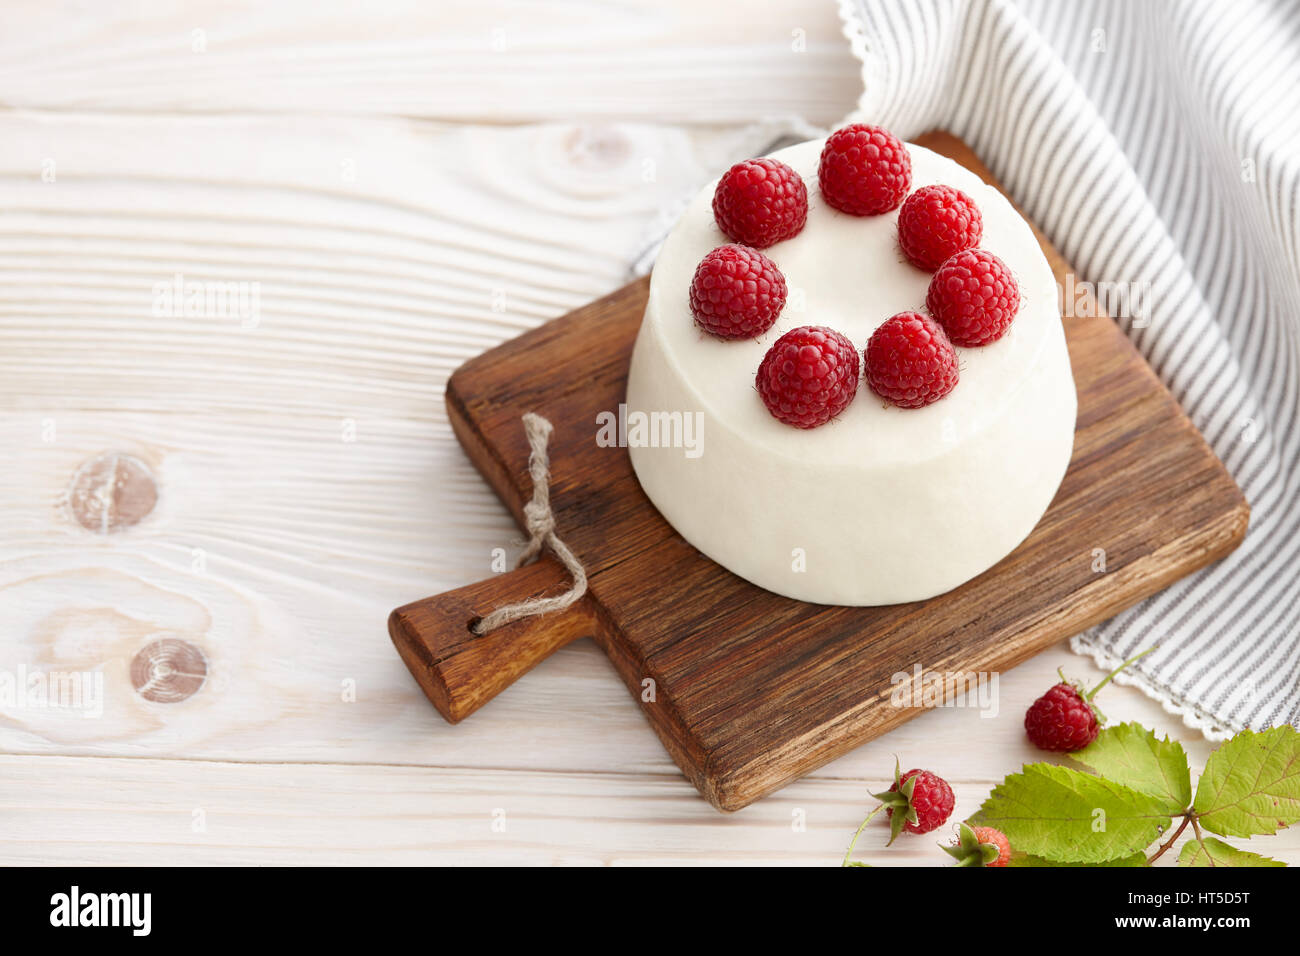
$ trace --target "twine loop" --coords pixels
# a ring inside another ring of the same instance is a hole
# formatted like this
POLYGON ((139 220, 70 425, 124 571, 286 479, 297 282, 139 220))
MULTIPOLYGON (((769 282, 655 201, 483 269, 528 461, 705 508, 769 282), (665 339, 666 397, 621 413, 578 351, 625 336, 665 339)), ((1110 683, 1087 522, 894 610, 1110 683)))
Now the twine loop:
POLYGON ((537 558, 544 548, 549 548, 562 563, 573 579, 571 588, 562 594, 551 597, 534 598, 498 608, 474 623, 471 629, 475 635, 481 636, 501 626, 523 618, 566 609, 580 599, 587 591, 587 576, 583 565, 555 533, 555 517, 550 504, 548 443, 553 430, 552 422, 531 412, 524 415, 522 420, 530 448, 529 471, 533 487, 533 497, 523 508, 529 540, 515 567, 521 567, 537 558))

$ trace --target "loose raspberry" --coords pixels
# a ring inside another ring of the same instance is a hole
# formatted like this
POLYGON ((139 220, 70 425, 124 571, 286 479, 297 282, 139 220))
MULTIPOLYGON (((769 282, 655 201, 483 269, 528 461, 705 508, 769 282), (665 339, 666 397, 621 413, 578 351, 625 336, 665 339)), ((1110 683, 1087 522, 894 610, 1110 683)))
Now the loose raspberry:
POLYGON ((829 205, 848 214, 860 216, 880 214, 897 208, 907 194, 911 179, 910 155, 904 143, 883 128, 861 124, 854 124, 838 130, 827 139, 821 154, 819 168, 819 181, 822 194, 829 205))
POLYGON ((825 327, 804 326, 785 333, 770 348, 760 364, 756 378, 756 386, 764 403, 773 416, 784 423, 800 428, 812 428, 823 424, 838 415, 849 403, 856 393, 859 377, 859 356, 851 341, 838 332, 825 327))
POLYGON ((1040 749, 1055 752, 1072 752, 1083 749, 1095 740, 1105 719, 1093 702, 1094 696, 1119 673, 1129 665, 1155 648, 1149 648, 1121 664, 1090 691, 1084 693, 1079 686, 1066 681, 1064 674, 1059 671, 1061 682, 1053 686, 1030 706, 1026 713, 1024 724, 1029 740, 1040 749))
POLYGON ((991 827, 975 827, 974 832, 981 846, 993 846, 997 848, 998 854, 996 858, 982 865, 989 867, 1006 867, 1011 855, 1011 848, 1008 838, 1000 831, 991 827))
POLYGON ((900 211, 898 225, 900 246, 908 260, 921 269, 932 271, 956 253, 978 246, 982 233, 982 215, 970 196, 961 191, 947 185, 930 185, 916 190, 906 198, 900 211))
POLYGON ((917 312, 902 312, 888 319, 872 334, 865 351, 866 376, 868 385, 874 392, 894 405, 905 408, 918 408, 934 403, 946 395, 957 385, 959 374, 956 353, 946 334, 932 318, 917 312))
POLYGON ((914 769, 900 775, 896 760, 895 781, 888 791, 874 795, 887 809, 891 827, 890 844, 902 830, 917 834, 930 833, 946 822, 953 810, 955 800, 951 788, 945 780, 929 771, 914 769))
POLYGON ((1031 705, 1025 716, 1025 728, 1030 741, 1040 749, 1055 752, 1073 752, 1084 748, 1095 740, 1099 732, 1100 724, 1092 707, 1076 687, 1069 683, 1063 682, 1052 687, 1031 705))
POLYGON ((956 254, 941 264, 929 284, 926 302, 927 308, 943 327, 954 344, 963 347, 976 347, 989 344, 1003 335, 1016 315, 1020 302, 1017 284, 1008 267, 998 257, 982 249, 970 249, 956 254))
POLYGON ((769 329, 781 313, 787 298, 787 287, 784 277, 776 265, 762 253, 742 245, 728 244, 714 249, 701 260, 694 274, 689 293, 690 308, 697 324, 706 331, 721 338, 754 338, 769 329))
POLYGON ((1006 867, 1011 855, 1011 848, 1007 837, 1000 831, 991 827, 973 827, 963 822, 959 828, 959 838, 957 843, 942 847, 945 851, 955 858, 958 866, 1006 867))
POLYGON ((797 235, 804 227, 808 211, 808 197, 804 181, 791 167, 777 160, 764 158, 744 161, 731 167, 719 180, 713 199, 713 211, 718 226, 725 235, 735 242, 762 249, 797 235))

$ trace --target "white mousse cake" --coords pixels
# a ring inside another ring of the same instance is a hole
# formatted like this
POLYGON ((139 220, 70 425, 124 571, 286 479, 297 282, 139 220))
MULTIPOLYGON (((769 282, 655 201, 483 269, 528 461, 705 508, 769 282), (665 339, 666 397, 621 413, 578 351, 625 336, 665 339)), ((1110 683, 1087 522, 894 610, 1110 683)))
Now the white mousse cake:
POLYGON ((789 294, 775 324, 754 338, 718 338, 694 322, 688 296, 695 270, 707 254, 732 240, 719 229, 712 205, 716 182, 696 196, 668 237, 654 267, 646 311, 630 366, 626 413, 668 422, 675 413, 700 424, 691 450, 655 440, 628 441, 631 461, 644 491, 670 524, 694 547, 738 576, 777 594, 819 604, 871 606, 927 599, 956 587, 989 569, 1027 537, 1050 504, 1071 458, 1077 402, 1052 272, 1029 226, 1002 195, 960 164, 910 143, 911 190, 936 183, 956 188, 975 201, 984 222, 978 247, 998 256, 1018 282, 1020 305, 1004 335, 982 347, 955 349, 960 378, 941 399, 915 409, 884 401, 864 382, 842 412, 817 427, 791 427, 769 411, 754 382, 764 356, 782 334, 801 326, 827 326, 851 340, 859 358, 876 328, 899 312, 924 312, 932 273, 912 265, 899 249, 899 208, 876 215, 849 215, 829 205, 817 184, 824 139, 792 146, 769 157, 789 166, 807 186, 807 221, 798 233, 761 250, 784 275, 789 294))

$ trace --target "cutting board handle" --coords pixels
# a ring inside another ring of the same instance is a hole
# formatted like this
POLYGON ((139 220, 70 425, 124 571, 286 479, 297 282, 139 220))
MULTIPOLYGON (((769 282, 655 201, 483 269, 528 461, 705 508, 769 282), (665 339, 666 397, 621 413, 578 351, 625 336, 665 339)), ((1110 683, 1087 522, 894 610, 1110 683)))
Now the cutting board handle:
POLYGON ((590 592, 565 610, 520 619, 478 637, 469 628, 481 617, 500 606, 566 590, 572 583, 564 567, 547 554, 536 562, 468 586, 408 604, 391 612, 388 630, 396 648, 430 700, 447 721, 454 723, 473 713, 550 654, 579 637, 592 636, 598 625, 596 606, 590 592))

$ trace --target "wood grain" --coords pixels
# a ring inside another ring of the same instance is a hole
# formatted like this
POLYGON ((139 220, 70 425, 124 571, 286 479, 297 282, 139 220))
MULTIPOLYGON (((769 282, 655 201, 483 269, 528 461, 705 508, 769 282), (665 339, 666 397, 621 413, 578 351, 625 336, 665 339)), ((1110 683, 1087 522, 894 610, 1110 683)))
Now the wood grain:
MULTIPOLYGON (((928 672, 998 672, 1103 619, 1232 550, 1245 534, 1250 511, 1235 484, 1143 360, 1109 319, 1097 315, 1065 319, 1080 406, 1072 464, 1052 505, 1027 542, 992 569, 958 589, 929 601, 879 608, 824 607, 793 601, 760 590, 699 555, 667 525, 640 491, 624 450, 595 447, 595 415, 623 401, 627 363, 647 292, 644 280, 466 363, 449 380, 446 400, 453 425, 469 456, 518 519, 527 496, 527 448, 518 421, 524 411, 539 411, 554 421, 552 498, 561 535, 587 565, 599 614, 593 631, 673 758, 705 797, 720 809, 735 810, 916 715, 919 709, 891 706, 892 677, 919 665, 928 672), (1105 572, 1093 570, 1097 548, 1105 552, 1105 572)), ((965 146, 943 133, 919 140, 992 178, 965 146)), ((415 634, 433 646, 445 640, 437 628, 415 634)), ((1064 280, 1066 264, 1049 249, 1058 280, 1064 280)))
POLYGON ((632 125, 595 130, 571 124, 508 128, 438 128, 405 119, 0 115, 0 383, 0 669, 40 665, 103 671, 108 705, 100 720, 65 721, 56 712, 0 707, 0 747, 11 753, 141 754, 203 758, 531 766, 632 768, 662 758, 654 745, 635 747, 640 727, 569 750, 570 729, 591 706, 607 707, 606 665, 584 678, 581 665, 557 678, 543 718, 518 694, 472 733, 429 736, 424 700, 385 637, 384 618, 397 603, 482 578, 520 535, 463 455, 442 411, 445 382, 462 361, 622 284, 653 217, 695 184, 730 133, 632 125), (130 663, 146 644, 170 634, 201 648, 211 669, 204 690, 179 705, 153 706, 130 683, 130 663), (179 273, 190 279, 260 282, 260 322, 247 329, 236 318, 153 314, 153 286, 179 273), (133 524, 77 496, 77 477, 103 456, 144 463, 157 490, 153 507, 133 524), (58 163, 54 182, 39 178, 46 156, 58 163), (647 159, 659 170, 652 182, 642 178, 647 159))
MULTIPOLYGON (((11 864, 152 865, 162 858, 183 865, 354 865, 380 860, 393 865, 549 865, 674 866, 761 865, 836 866, 870 801, 866 794, 889 786, 886 776, 807 778, 737 815, 721 816, 696 797, 682 798, 680 777, 667 773, 544 772, 482 768, 261 764, 141 759, 0 756, 0 807, 11 824, 0 832, 0 858, 11 864), (95 818, 87 817, 88 794, 94 794, 95 818)), ((902 839, 886 850, 887 826, 878 818, 859 842, 857 857, 877 867, 945 865, 949 860, 932 839, 902 839)), ((955 819, 972 815, 997 780, 973 778, 954 782, 955 819)), ((1300 832, 1293 828, 1250 841, 1249 850, 1295 861, 1300 832)), ((887 747, 875 761, 892 770, 887 747)), ((1157 864, 1173 865, 1177 847, 1157 864)))
MULTIPOLYGON (((439 765, 218 761, 120 757, 0 756, 0 859, 7 864, 324 864, 753 865, 835 866, 870 803, 868 793, 887 788, 895 754, 944 774, 956 791, 955 819, 971 815, 1003 775, 1039 758, 1018 726, 1026 706, 1056 679, 1056 670, 1096 683, 1091 664, 1060 645, 1002 676, 997 716, 939 707, 736 814, 720 815, 699 798, 665 756, 593 642, 580 641, 557 653, 517 687, 462 725, 428 727, 428 703, 419 700, 429 740, 464 739, 463 755, 441 754, 439 765), (554 721, 561 714, 555 738, 530 732, 530 727, 554 721), (631 759, 599 770, 594 764, 621 751, 631 759), (492 829, 497 809, 505 814, 505 829, 492 829)), ((1105 691, 1107 715, 1114 721, 1133 721, 1183 739, 1195 778, 1214 745, 1181 729, 1177 719, 1131 687, 1111 686, 1105 691)), ((887 850, 888 829, 879 819, 861 839, 858 856, 876 866, 941 866, 949 861, 932 840, 900 840, 887 850)), ((1300 827, 1250 841, 1249 850, 1300 864, 1300 827)), ((1177 847, 1157 864, 1174 865, 1177 847)))
POLYGON ((797 115, 826 125, 837 121, 856 105, 861 69, 844 42, 834 4, 750 0, 741 19, 682 0, 633 0, 619 3, 545 4, 492 0, 472 4, 391 0, 361 10, 347 0, 233 6, 220 0, 194 0, 180 9, 164 0, 133 3, 130 14, 91 2, 57 7, 36 0, 13 0, 4 4, 4 26, 0 38, 5 73, 0 78, 0 102, 17 109, 119 112, 229 112, 403 117, 497 124, 548 120, 744 124, 766 115, 797 115))
POLYGON ((576 638, 589 636, 596 626, 597 607, 589 593, 562 612, 520 619, 481 636, 470 630, 476 622, 497 607, 560 592, 570 585, 564 568, 547 555, 532 564, 444 594, 397 609, 389 617, 389 632, 393 643, 431 701, 452 724, 473 713, 541 661, 576 638))
MULTIPOLYGON (((489 573, 494 549, 518 547, 519 531, 454 440, 441 404, 447 376, 467 358, 622 285, 651 223, 738 153, 739 128, 707 125, 711 115, 744 124, 774 108, 833 124, 857 101, 859 68, 840 43, 833 5, 764 0, 753 32, 712 29, 719 12, 678 0, 583 6, 595 20, 540 39, 521 82, 516 55, 497 56, 471 83, 438 81, 449 51, 481 49, 485 22, 534 27, 555 5, 484 0, 472 9, 399 2, 364 8, 297 2, 263 12, 204 0, 179 12, 156 0, 130 8, 18 0, 5 4, 0 96, 0 558, 0 666, 56 661, 104 670, 111 705, 98 722, 3 708, 0 722, 0 863, 164 864, 767 863, 833 866, 897 755, 943 773, 958 793, 957 816, 970 814, 1000 777, 1037 758, 1019 726, 1025 707, 1064 670, 1094 684, 1101 672, 1062 643, 1001 676, 996 714, 934 708, 735 815, 717 815, 680 775, 594 641, 570 643, 468 720, 454 727, 437 720, 382 630, 387 609, 421 595, 471 583, 489 573), (64 506, 70 478, 82 464, 113 448, 140 457, 158 480, 159 501, 147 519, 112 536, 89 533, 64 506), (150 316, 150 284, 175 273, 263 282, 260 329, 150 316), (201 691, 180 703, 150 705, 133 692, 127 670, 154 630, 181 630, 203 646, 212 673, 201 691), (599 90, 565 66, 608 42, 621 20, 620 70, 601 70, 599 90), (807 56, 778 49, 794 23, 808 28, 807 56), (401 42, 438 50, 427 60, 387 56, 401 42), (207 30, 207 55, 188 48, 194 27, 207 30), (489 830, 496 807, 510 815, 505 833, 489 830), (356 422, 355 443, 340 441, 345 418, 356 422), (41 181, 45 161, 57 162, 57 183, 41 181)), ((1134 720, 1183 742, 1196 772, 1214 746, 1131 686, 1110 686, 1104 704, 1112 721, 1134 720)), ((943 865, 948 860, 930 841, 899 841, 886 853, 878 830, 861 847, 873 865, 943 865)), ((1250 848, 1300 865, 1300 828, 1250 848)))

